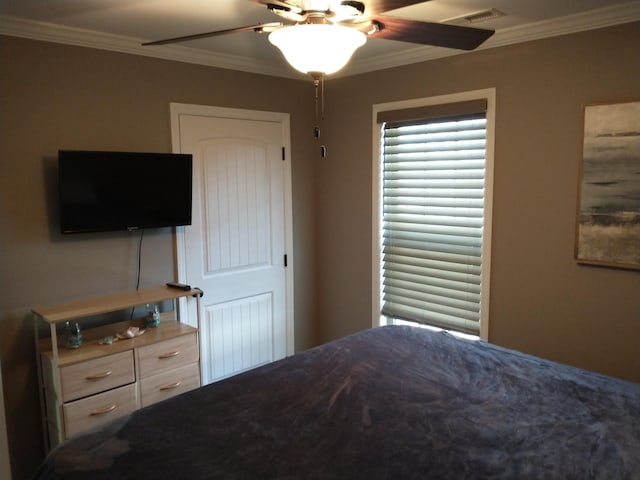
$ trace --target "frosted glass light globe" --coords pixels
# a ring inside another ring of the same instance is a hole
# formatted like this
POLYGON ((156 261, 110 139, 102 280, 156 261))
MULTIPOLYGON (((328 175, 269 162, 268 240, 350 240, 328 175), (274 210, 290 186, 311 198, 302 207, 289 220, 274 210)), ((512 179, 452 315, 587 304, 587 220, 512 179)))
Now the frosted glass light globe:
POLYGON ((303 73, 331 74, 343 68, 356 50, 366 42, 366 35, 358 30, 334 24, 300 24, 281 28, 270 33, 269 40, 272 44, 279 48, 290 65, 297 70, 303 73))

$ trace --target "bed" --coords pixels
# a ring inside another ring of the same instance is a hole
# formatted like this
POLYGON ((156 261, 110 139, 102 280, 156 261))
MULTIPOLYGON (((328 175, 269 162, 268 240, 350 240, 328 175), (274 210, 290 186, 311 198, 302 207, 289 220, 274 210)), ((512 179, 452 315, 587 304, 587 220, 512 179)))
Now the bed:
POLYGON ((406 326, 389 326, 367 330, 184 394, 146 408, 96 430, 72 438, 51 451, 34 478, 87 480, 116 479, 470 479, 640 479, 640 384, 626 382, 508 350, 480 341, 464 340, 447 333, 406 326))

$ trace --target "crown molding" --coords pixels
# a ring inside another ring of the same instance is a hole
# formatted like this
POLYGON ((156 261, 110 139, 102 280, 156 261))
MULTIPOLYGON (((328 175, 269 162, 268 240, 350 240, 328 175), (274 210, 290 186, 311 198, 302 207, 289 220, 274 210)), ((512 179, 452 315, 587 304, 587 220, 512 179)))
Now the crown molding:
POLYGON ((286 63, 281 65, 259 59, 221 53, 186 47, 181 45, 151 46, 142 46, 142 39, 65 26, 44 22, 33 21, 9 16, 0 16, 0 34, 43 41, 151 57, 254 73, 281 77, 300 78, 286 63))
MULTIPOLYGON (((299 79, 304 77, 284 63, 207 51, 178 45, 173 45, 158 47, 141 47, 142 39, 110 34, 5 16, 0 16, 0 34, 131 54, 267 75, 299 79)), ((576 14, 505 29, 499 31, 476 50, 482 50, 529 41, 633 22, 640 20, 640 2, 636 0, 630 2, 576 14)), ((333 76, 347 76, 422 62, 465 53, 457 50, 435 47, 419 46, 402 52, 376 56, 375 58, 353 59, 344 70, 333 76)))
MULTIPOLYGON (((563 35, 628 23, 640 20, 640 2, 635 1, 627 3, 593 10, 577 14, 500 30, 482 45, 474 51, 483 50, 540 39, 563 35)), ((463 51, 429 46, 419 46, 402 52, 379 56, 375 59, 351 60, 347 74, 351 75, 416 63, 467 53, 463 51)))

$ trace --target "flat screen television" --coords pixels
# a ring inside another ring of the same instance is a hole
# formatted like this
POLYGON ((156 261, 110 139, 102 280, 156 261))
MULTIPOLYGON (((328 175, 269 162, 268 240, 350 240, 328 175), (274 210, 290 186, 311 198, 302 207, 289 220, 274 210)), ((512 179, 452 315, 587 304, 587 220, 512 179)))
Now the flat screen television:
POLYGON ((192 210, 192 156, 187 154, 61 150, 58 156, 58 178, 61 234, 66 234, 155 228, 190 225, 192 210))

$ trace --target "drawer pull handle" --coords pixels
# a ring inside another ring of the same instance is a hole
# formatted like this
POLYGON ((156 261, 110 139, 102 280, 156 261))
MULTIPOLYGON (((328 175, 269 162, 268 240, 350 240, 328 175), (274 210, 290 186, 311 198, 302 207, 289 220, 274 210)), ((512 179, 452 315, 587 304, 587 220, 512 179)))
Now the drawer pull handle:
POLYGON ((96 380, 101 379, 107 377, 113 373, 112 370, 108 370, 108 371, 103 372, 85 377, 87 381, 88 380, 96 380))
POLYGON ((111 404, 94 411, 90 413, 90 416, 97 416, 105 414, 110 412, 116 409, 117 405, 115 404, 111 404))
POLYGON ((162 391, 171 390, 177 388, 181 385, 182 382, 181 381, 177 381, 177 382, 160 387, 161 392, 162 391))
POLYGON ((173 352, 168 352, 158 356, 159 359, 165 359, 174 357, 180 354, 180 351, 171 351, 173 352))

